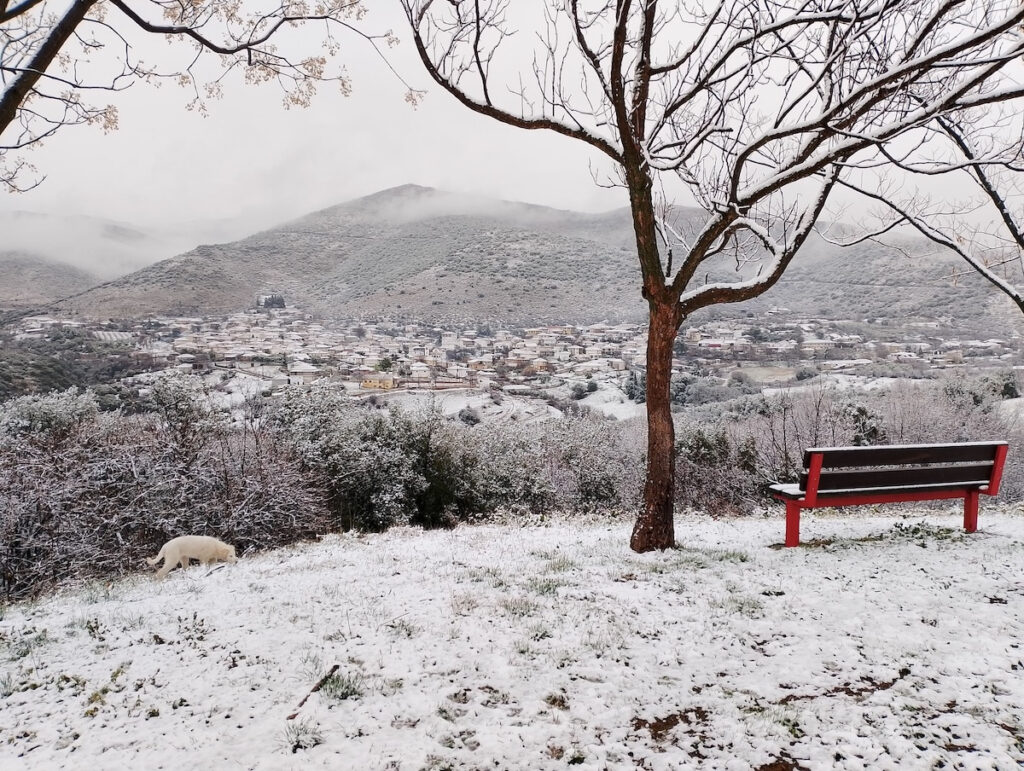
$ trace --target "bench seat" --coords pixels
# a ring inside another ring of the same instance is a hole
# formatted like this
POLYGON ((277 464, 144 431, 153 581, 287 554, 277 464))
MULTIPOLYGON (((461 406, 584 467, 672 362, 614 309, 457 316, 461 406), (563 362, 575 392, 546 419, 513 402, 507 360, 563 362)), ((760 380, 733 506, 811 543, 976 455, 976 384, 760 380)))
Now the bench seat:
MULTIPOLYGON (((937 483, 924 485, 908 486, 884 486, 865 488, 848 488, 823 491, 819 490, 817 497, 818 501, 827 500, 831 497, 840 497, 848 495, 868 495, 874 493, 882 494, 904 492, 922 492, 950 490, 959 491, 965 488, 965 484, 947 484, 937 483)), ((778 498, 801 500, 805 499, 806 493, 798 483, 771 485, 769 489, 778 498)), ((979 492, 985 492, 986 485, 978 485, 979 492)), ((961 497, 957 495, 953 497, 961 497)))
POLYGON ((963 498, 965 502, 965 531, 974 532, 977 527, 978 498, 980 494, 996 495, 1009 446, 1005 441, 949 444, 893 445, 858 447, 812 448, 805 451, 800 482, 773 484, 769 489, 773 496, 786 502, 786 546, 799 546, 799 521, 801 509, 811 508, 963 498))

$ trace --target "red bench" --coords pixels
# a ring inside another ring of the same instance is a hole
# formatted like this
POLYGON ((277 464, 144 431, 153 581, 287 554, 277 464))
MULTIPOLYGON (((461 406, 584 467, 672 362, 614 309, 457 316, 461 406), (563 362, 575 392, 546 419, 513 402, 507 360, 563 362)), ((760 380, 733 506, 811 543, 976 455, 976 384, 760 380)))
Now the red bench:
POLYGON ((772 495, 786 503, 786 528, 785 547, 799 546, 800 510, 823 507, 964 498, 964 529, 971 534, 977 529, 979 494, 997 495, 1008 448, 1007 441, 947 444, 909 445, 886 445, 859 447, 813 448, 805 451, 799 483, 771 485, 772 495))

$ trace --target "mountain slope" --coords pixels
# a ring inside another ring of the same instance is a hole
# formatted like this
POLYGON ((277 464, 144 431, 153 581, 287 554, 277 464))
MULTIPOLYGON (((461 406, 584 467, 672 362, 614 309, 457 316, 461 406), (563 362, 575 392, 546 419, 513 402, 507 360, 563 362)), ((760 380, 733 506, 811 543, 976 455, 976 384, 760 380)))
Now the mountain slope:
POLYGON ((229 312, 251 306, 257 293, 282 292, 289 303, 328 317, 388 315, 442 321, 481 319, 520 321, 642 318, 643 308, 635 259, 629 248, 584 238, 580 234, 600 227, 618 229, 622 214, 587 215, 507 202, 473 199, 409 185, 336 206, 230 244, 203 246, 106 284, 64 304, 66 310, 104 317, 157 313, 193 314, 229 312))
MULTIPOLYGON (((444 323, 479 321, 514 323, 643 320, 646 316, 628 211, 587 214, 454 194, 408 184, 332 207, 232 243, 203 246, 93 289, 61 305, 64 310, 105 318, 157 314, 195 315, 227 313, 251 307, 258 294, 281 292, 289 304, 328 318, 393 317, 444 323)), ((725 314, 757 314, 776 304, 801 314, 854 319, 883 316, 976 319, 985 328, 1020 316, 1010 302, 974 274, 951 280, 950 275, 964 266, 952 258, 935 255, 913 240, 891 249, 873 244, 843 248, 813 237, 777 286, 758 300, 714 310, 725 314)), ((703 281, 736 276, 726 259, 708 265, 703 281)), ((697 210, 678 209, 684 230, 700 223, 697 210)))
POLYGON ((947 318, 966 328, 987 336, 1006 336, 1011 328, 1024 332, 1024 318, 1012 301, 954 256, 935 252, 927 242, 911 240, 900 242, 897 248, 885 248, 875 244, 840 248, 814 237, 795 259, 779 284, 758 298, 728 310, 732 313, 747 312, 759 313, 773 305, 783 306, 803 315, 847 319, 885 318, 894 320, 947 318))
POLYGON ((100 281, 96 275, 66 264, 49 260, 39 255, 18 251, 6 251, 0 253, 0 311, 26 309, 47 304, 71 294, 84 290, 100 281))

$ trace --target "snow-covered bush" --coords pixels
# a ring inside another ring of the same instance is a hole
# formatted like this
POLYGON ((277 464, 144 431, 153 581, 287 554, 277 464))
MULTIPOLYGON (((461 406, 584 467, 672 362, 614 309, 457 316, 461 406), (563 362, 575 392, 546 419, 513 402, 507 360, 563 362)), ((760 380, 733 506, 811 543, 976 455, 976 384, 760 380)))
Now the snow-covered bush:
POLYGON ((154 555, 163 542, 179 534, 210 534, 227 540, 239 549, 272 547, 316 534, 325 528, 324 510, 287 447, 251 423, 233 429, 203 406, 189 408, 186 398, 165 402, 165 413, 135 416, 98 412, 92 394, 63 393, 19 398, 0 405, 0 595, 10 598, 26 596, 67 578, 119 574, 143 566, 142 557, 154 555))
POLYGON ((477 458, 467 430, 433 411, 411 414, 395 411, 370 411, 331 388, 316 388, 305 391, 291 389, 282 395, 280 406, 270 416, 279 436, 290 442, 323 493, 337 528, 378 531, 397 524, 414 524, 428 527, 449 526, 483 512, 485 503, 476 480, 477 458))
POLYGON ((62 392, 29 395, 0 404, 0 441, 25 441, 36 447, 56 447, 78 433, 82 426, 94 421, 99 408, 92 392, 78 393, 76 389, 72 388, 62 392))
POLYGON ((565 419, 544 424, 544 443, 558 508, 567 511, 614 511, 635 504, 639 492, 638 477, 634 470, 643 463, 637 447, 628 448, 622 424, 585 415, 569 415, 565 419))
POLYGON ((478 476, 488 511, 537 515, 547 512, 595 512, 614 514, 635 505, 642 487, 643 463, 642 435, 637 422, 618 423, 583 414, 568 414, 564 419, 539 423, 490 425, 474 429, 480 458, 478 476))
POLYGON ((426 527, 448 526, 478 518, 493 508, 493 504, 482 495, 480 477, 488 471, 480 461, 479 450, 472 431, 460 423, 449 421, 435 410, 414 416, 400 414, 392 416, 395 421, 405 421, 404 434, 407 438, 409 448, 425 483, 415 497, 416 508, 410 523, 426 527))
POLYGON ((448 526, 501 512, 538 514, 544 511, 617 511, 634 503, 639 492, 642 471, 641 444, 632 430, 623 430, 623 425, 582 415, 536 424, 467 425, 461 418, 449 419, 435 410, 412 412, 371 410, 331 388, 285 391, 270 419, 279 435, 290 441, 323 492, 337 527, 379 531, 397 523, 429 527, 448 526))
POLYGON ((544 434, 542 424, 486 424, 473 429, 480 466, 479 480, 480 492, 492 510, 501 510, 515 514, 539 514, 554 506, 555 490, 551 479, 549 461, 540 450, 544 434))
MULTIPOLYGON (((23 397, 0 404, 0 597, 23 597, 67 578, 114 575, 139 568, 168 538, 187 533, 215 535, 241 550, 272 547, 334 529, 382 530, 398 523, 441 528, 498 514, 525 515, 634 512, 639 504, 644 472, 644 421, 614 422, 576 411, 559 420, 474 424, 430 410, 410 413, 360 402, 333 388, 287 389, 274 399, 252 398, 231 414, 217 408, 197 379, 175 376, 155 381, 143 401, 148 412, 129 415, 101 410, 93 393, 65 392, 23 397)), ((819 384, 771 397, 752 396, 678 413, 677 505, 712 513, 746 512, 772 502, 765 492, 770 481, 795 481, 806 447, 821 446, 1009 439, 1012 447, 1005 474, 1003 498, 1024 494, 1024 462, 1019 461, 1022 432, 1005 421, 999 402, 1016 392, 1015 378, 1003 376, 904 382, 870 393, 846 391, 819 384)))
POLYGON ((679 428, 677 438, 676 487, 676 503, 683 507, 717 515, 749 512, 762 500, 763 492, 758 472, 756 447, 750 438, 738 439, 730 435, 723 426, 711 427, 690 424, 679 428))

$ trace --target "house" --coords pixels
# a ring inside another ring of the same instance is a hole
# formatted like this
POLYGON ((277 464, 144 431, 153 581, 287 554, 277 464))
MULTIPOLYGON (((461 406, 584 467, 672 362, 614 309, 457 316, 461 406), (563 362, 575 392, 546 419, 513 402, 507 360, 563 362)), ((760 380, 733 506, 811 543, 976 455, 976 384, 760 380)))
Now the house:
POLYGON ((829 339, 815 338, 810 339, 805 339, 801 345, 801 352, 814 353, 822 352, 833 349, 836 345, 835 341, 829 339))
POLYGON ((481 370, 491 369, 493 366, 493 356, 490 354, 481 354, 483 355, 470 359, 467 363, 469 369, 478 371, 481 370))
POLYGON ((468 377, 469 369, 466 364, 458 362, 451 362, 447 367, 446 371, 449 376, 460 380, 468 377))
POLYGON ((293 361, 288 364, 288 378, 290 384, 309 384, 320 376, 320 369, 306 361, 293 361))
POLYGON ((368 389, 372 389, 389 390, 395 387, 396 383, 395 377, 389 372, 374 371, 363 372, 360 381, 360 387, 368 389))
POLYGON ((431 371, 429 365, 418 361, 411 364, 409 379, 414 382, 425 382, 431 380, 431 371))

